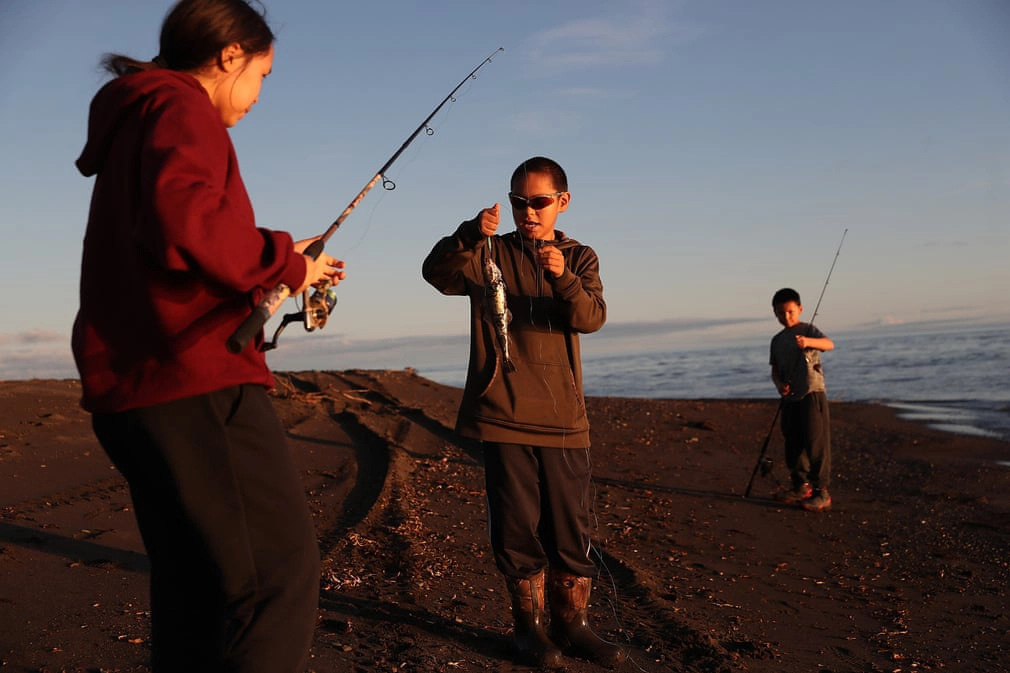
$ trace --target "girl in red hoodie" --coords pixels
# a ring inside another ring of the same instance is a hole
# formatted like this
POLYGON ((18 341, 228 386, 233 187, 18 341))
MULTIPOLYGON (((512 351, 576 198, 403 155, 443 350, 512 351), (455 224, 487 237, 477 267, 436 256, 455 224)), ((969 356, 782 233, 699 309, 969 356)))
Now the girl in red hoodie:
POLYGON ((130 485, 138 523, 151 564, 152 660, 154 671, 304 671, 318 603, 319 552, 302 485, 286 446, 285 433, 266 392, 274 381, 261 350, 262 334, 239 354, 228 353, 225 343, 265 293, 283 282, 295 293, 325 278, 336 284, 344 278, 343 263, 323 253, 315 260, 301 253, 311 241, 294 242, 289 234, 257 227, 228 130, 251 110, 272 67, 274 35, 262 15, 243 0, 181 0, 171 9, 162 26, 159 55, 149 63, 110 53, 102 63, 116 77, 100 90, 91 104, 87 142, 76 166, 95 181, 83 251, 79 308, 71 341, 83 388, 82 407, 91 412, 97 438, 130 485))

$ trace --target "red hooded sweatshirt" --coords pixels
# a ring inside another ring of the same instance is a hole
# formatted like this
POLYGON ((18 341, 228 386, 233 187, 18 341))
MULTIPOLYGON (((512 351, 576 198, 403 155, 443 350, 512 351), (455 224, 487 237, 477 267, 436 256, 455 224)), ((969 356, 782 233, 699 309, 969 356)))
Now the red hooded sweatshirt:
POLYGON ((87 143, 76 165, 84 176, 96 176, 83 248, 79 311, 73 328, 72 345, 83 388, 82 407, 91 412, 106 413, 153 405, 245 383, 273 386, 273 379, 261 350, 262 334, 240 354, 228 353, 225 341, 246 318, 265 291, 281 283, 297 289, 307 269, 289 234, 256 227, 253 210, 242 180, 231 138, 208 94, 194 77, 164 69, 121 76, 105 85, 91 103, 87 143))

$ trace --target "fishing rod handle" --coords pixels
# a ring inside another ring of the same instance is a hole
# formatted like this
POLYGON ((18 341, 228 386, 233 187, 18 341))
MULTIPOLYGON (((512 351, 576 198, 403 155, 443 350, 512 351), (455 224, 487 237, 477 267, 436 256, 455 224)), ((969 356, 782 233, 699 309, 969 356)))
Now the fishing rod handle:
MULTIPOLYGON (((281 282, 272 291, 265 295, 259 304, 226 342, 226 346, 229 352, 236 354, 242 352, 291 294, 291 288, 281 282)), ((312 242, 303 253, 316 260, 324 247, 325 243, 321 238, 312 242)))
POLYGON ((767 451, 771 438, 775 430, 777 421, 785 403, 785 398, 780 396, 779 404, 772 419, 770 428, 762 446, 756 463, 752 472, 744 494, 744 499, 749 497, 757 474, 767 451))
POLYGON ((321 238, 317 238, 301 253, 308 256, 314 260, 318 258, 319 254, 324 250, 325 240, 321 238))
POLYGON ((229 352, 237 354, 243 351, 246 347, 260 331, 271 317, 291 294, 291 289, 285 284, 281 283, 264 297, 259 304, 226 342, 226 346, 229 352))

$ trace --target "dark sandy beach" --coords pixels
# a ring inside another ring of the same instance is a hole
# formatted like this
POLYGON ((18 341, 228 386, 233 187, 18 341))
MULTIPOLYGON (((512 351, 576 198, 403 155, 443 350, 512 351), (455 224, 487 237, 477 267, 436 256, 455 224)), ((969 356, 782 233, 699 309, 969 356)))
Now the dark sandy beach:
MULTIPOLYGON (((1010 442, 938 432, 896 417, 889 407, 833 402, 834 509, 817 515, 777 504, 769 496, 785 477, 777 432, 769 449, 775 469, 757 480, 750 498, 741 497, 775 411, 775 400, 661 400, 589 398, 593 433, 595 540, 600 569, 590 615, 604 633, 626 644, 632 656, 621 671, 789 672, 1009 671, 1010 479, 1010 442)), ((486 542, 480 447, 454 437, 451 429, 460 392, 401 370, 279 373, 274 403, 285 424, 319 533, 324 569, 311 671, 528 671, 512 662, 507 645, 511 622, 503 583, 494 568, 486 542)), ((78 408, 79 384, 73 380, 0 381, 0 670, 6 672, 147 671, 148 638, 147 563, 133 519, 128 490, 92 436, 88 416, 78 408)), ((586 662, 570 659, 569 672, 604 670, 586 662)))

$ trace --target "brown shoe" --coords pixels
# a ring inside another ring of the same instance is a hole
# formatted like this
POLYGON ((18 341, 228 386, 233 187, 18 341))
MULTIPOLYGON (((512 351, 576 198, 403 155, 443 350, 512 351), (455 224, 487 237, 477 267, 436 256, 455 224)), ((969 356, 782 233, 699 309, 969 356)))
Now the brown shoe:
POLYGON ((511 598, 511 604, 515 628, 513 644, 521 663, 547 668, 559 668, 562 664, 562 653, 546 634, 545 593, 545 572, 542 570, 537 574, 525 579, 507 578, 506 581, 511 598))
POLYGON ((775 500, 784 504, 797 504, 809 498, 813 495, 813 489, 809 483, 804 482, 791 488, 778 491, 773 496, 775 500))
POLYGON ((613 667, 624 661, 627 654, 622 646, 603 639, 592 630, 588 623, 587 614, 592 582, 591 578, 553 570, 550 573, 550 587, 551 637, 564 653, 590 660, 604 666, 613 667))
POLYGON ((830 509, 832 505, 832 500, 827 488, 820 488, 815 490, 810 497, 802 501, 801 506, 808 511, 818 512, 830 509))

